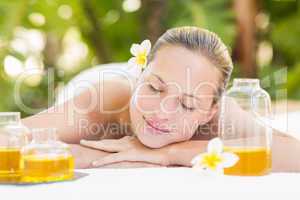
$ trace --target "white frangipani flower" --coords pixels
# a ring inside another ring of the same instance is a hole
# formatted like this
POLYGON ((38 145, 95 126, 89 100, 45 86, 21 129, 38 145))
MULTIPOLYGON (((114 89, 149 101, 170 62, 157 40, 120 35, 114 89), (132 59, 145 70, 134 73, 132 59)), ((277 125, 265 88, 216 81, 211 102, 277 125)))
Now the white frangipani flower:
POLYGON ((145 40, 140 44, 133 44, 130 49, 131 54, 135 57, 133 57, 130 59, 129 59, 128 63, 130 67, 134 67, 137 66, 141 69, 145 67, 147 63, 147 57, 150 52, 151 48, 151 44, 150 40, 145 40))
POLYGON ((234 166, 237 162, 238 162, 239 158, 236 154, 228 152, 223 152, 223 146, 222 142, 219 138, 215 138, 211 140, 210 140, 207 147, 207 152, 199 154, 199 155, 194 158, 191 162, 193 166, 193 168, 195 168, 203 170, 207 170, 215 172, 222 173, 223 175, 223 169, 226 168, 234 166))

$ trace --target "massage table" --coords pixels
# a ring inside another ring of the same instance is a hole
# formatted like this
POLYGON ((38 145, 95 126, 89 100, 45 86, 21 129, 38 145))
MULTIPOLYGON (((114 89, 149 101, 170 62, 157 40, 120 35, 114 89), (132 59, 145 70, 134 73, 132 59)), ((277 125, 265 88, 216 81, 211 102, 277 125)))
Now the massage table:
POLYGON ((221 176, 214 176, 204 175, 191 168, 180 167, 174 168, 147 168, 125 169, 94 169, 76 170, 77 176, 76 180, 71 181, 32 185, 0 185, 0 200, 18 200, 22 199, 29 200, 105 200, 111 199, 120 200, 130 199, 131 200, 159 199, 157 200, 167 199, 174 200, 178 199, 197 200, 205 199, 210 200, 214 199, 231 200, 235 199, 242 200, 280 199, 299 200, 300 196, 300 173, 273 173, 267 176, 255 177, 221 176))

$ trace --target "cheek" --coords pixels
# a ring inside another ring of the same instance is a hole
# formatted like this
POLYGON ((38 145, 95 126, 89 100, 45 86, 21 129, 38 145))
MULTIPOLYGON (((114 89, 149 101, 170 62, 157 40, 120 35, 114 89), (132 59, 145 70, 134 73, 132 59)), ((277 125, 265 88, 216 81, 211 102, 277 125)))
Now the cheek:
POLYGON ((129 106, 130 114, 131 121, 134 125, 137 121, 140 121, 137 119, 141 118, 142 115, 138 110, 136 99, 134 94, 131 98, 130 103, 130 108, 129 106))
POLYGON ((173 137, 179 141, 184 141, 188 140, 193 136, 199 125, 199 120, 194 116, 186 116, 185 117, 181 117, 177 118, 179 119, 176 124, 177 124, 176 133, 176 137, 173 137))
POLYGON ((146 115, 152 112, 156 109, 157 102, 154 100, 146 96, 146 93, 141 93, 140 91, 138 92, 134 92, 134 93, 131 98, 130 103, 130 113, 131 125, 135 134, 136 134, 142 131, 143 125, 144 124, 143 115, 146 115))
POLYGON ((130 113, 130 125, 134 135, 137 135, 140 131, 140 126, 142 122, 142 114, 137 110, 136 105, 133 99, 133 98, 132 96, 130 103, 129 111, 130 113))
POLYGON ((134 106, 137 111, 143 114, 149 114, 154 112, 158 110, 160 105, 160 97, 159 95, 155 95, 148 91, 147 90, 146 88, 142 88, 133 94, 132 105, 134 106))

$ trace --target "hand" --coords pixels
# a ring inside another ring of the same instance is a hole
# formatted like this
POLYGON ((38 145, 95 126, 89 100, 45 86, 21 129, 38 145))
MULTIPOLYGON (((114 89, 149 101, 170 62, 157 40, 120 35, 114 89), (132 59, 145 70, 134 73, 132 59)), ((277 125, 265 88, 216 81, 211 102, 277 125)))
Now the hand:
MULTIPOLYGON (((110 153, 98 150, 85 147, 75 144, 70 144, 72 154, 75 158, 75 168, 79 169, 82 168, 89 168, 93 167, 91 163, 97 159, 104 157, 113 153, 110 153)), ((161 167, 161 165, 143 162, 131 162, 125 161, 123 162, 114 163, 107 165, 106 165, 101 168, 134 168, 153 167, 161 167)))
POLYGON ((98 159, 106 156, 110 154, 110 153, 98 150, 85 147, 82 146, 77 144, 69 144, 73 157, 74 155, 75 167, 76 169, 91 168, 92 166, 91 162, 92 163, 95 159, 98 159))
POLYGON ((136 137, 130 136, 126 136, 120 139, 106 139, 98 141, 94 141, 80 140, 80 144, 84 146, 112 153, 100 159, 93 162, 92 164, 94 167, 98 167, 106 165, 110 165, 114 163, 124 162, 140 162, 158 165, 164 166, 168 166, 169 164, 168 156, 168 152, 166 148, 156 149, 152 149, 147 147, 140 142, 136 137))
POLYGON ((124 161, 122 162, 114 163, 106 165, 101 166, 101 168, 119 168, 117 169, 122 168, 148 168, 152 167, 150 168, 157 167, 163 167, 160 165, 154 164, 143 162, 134 162, 124 161))

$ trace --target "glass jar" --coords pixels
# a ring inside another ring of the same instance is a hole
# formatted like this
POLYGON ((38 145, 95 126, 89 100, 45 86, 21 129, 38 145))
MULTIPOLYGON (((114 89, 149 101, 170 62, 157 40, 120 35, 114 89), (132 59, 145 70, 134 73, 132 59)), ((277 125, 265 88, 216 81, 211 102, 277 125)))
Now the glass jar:
POLYGON ((270 98, 267 92, 261 88, 258 79, 234 79, 233 85, 222 97, 221 111, 219 125, 220 130, 219 131, 221 138, 224 144, 224 150, 232 152, 239 156, 239 161, 232 167, 224 169, 224 173, 229 175, 255 176, 268 174, 271 169, 271 145, 272 129, 270 125, 271 115, 271 103, 270 98))
POLYGON ((20 113, 14 112, 1 112, 0 115, 0 182, 16 182, 20 180, 23 165, 22 164, 22 156, 21 154, 22 148, 26 143, 26 136, 28 133, 28 129, 20 123, 20 113))
POLYGON ((69 180, 73 178, 74 168, 74 160, 68 145, 64 143, 59 141, 56 134, 56 129, 52 128, 44 128, 40 129, 32 129, 32 140, 29 144, 24 147, 23 152, 24 169, 23 171, 22 182, 28 182, 33 183, 54 181, 69 180))

